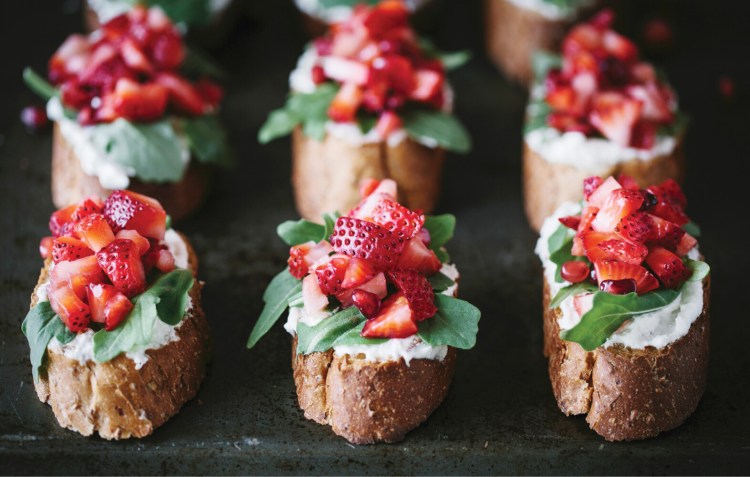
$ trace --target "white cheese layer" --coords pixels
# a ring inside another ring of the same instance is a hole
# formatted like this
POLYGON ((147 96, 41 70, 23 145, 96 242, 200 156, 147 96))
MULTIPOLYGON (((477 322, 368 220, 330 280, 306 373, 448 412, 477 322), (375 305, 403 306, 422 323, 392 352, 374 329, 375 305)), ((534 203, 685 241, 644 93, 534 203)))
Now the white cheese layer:
MULTIPOLYGON (((403 359, 407 367, 412 359, 427 359, 444 361, 448 349, 447 345, 433 346, 421 340, 417 335, 411 337, 400 339, 392 338, 381 344, 365 345, 337 346, 333 348, 335 356, 364 356, 365 361, 378 362, 396 361, 403 359)), ((294 336, 299 321, 309 326, 314 326, 330 315, 311 317, 307 315, 303 307, 291 307, 289 311, 288 317, 284 327, 288 333, 294 336)), ((451 264, 444 264, 439 271, 455 281, 460 277, 455 266, 451 264)), ((455 283, 442 293, 452 297, 457 286, 455 283)))
MULTIPOLYGON (((136 369, 140 369, 149 359, 147 351, 160 348, 180 339, 177 331, 185 320, 181 320, 176 326, 169 325, 158 319, 155 322, 150 341, 147 345, 126 353, 126 357, 133 361, 136 369)), ((48 346, 49 350, 84 364, 89 361, 94 361, 93 342, 94 331, 90 329, 83 333, 79 333, 71 342, 62 345, 54 336, 48 346)), ((187 246, 178 233, 169 228, 166 232, 164 241, 175 259, 176 268, 188 269, 188 259, 187 246)), ((48 301, 47 290, 49 284, 45 283, 37 289, 37 295, 40 301, 48 301)), ((192 309, 192 300, 188 297, 185 313, 192 309)))
MULTIPOLYGON (((663 348, 683 337, 688 333, 692 324, 703 311, 703 286, 701 281, 688 281, 683 286, 679 295, 673 302, 654 312, 639 315, 626 321, 619 329, 612 334, 602 346, 606 348, 617 343, 635 349, 643 349, 647 347, 663 348)), ((544 221, 535 250, 544 267, 544 277, 549 287, 551 297, 555 296, 559 290, 571 284, 569 282, 557 283, 555 279, 555 264, 549 260, 548 240, 560 224, 557 218, 580 213, 581 209, 579 203, 567 202, 561 205, 554 214, 544 221)), ((561 315, 557 320, 561 331, 570 329, 579 323, 580 318, 574 308, 573 302, 574 296, 565 299, 560 305, 561 315)), ((696 246, 688 253, 688 257, 695 260, 700 259, 700 254, 696 246)))

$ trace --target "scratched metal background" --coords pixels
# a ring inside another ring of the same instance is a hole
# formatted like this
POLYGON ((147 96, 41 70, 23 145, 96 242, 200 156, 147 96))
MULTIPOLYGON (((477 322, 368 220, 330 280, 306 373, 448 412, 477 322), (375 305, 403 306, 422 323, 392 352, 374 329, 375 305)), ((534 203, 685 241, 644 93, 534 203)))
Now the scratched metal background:
MULTIPOLYGON (((17 120, 20 108, 34 99, 19 81, 24 64, 43 71, 48 57, 67 34, 80 29, 80 10, 75 0, 3 2, 0 8, 0 50, 5 63, 1 73, 0 142, 0 321, 0 474, 508 474, 746 474, 750 469, 750 361, 747 304, 748 271, 747 234, 749 135, 748 6, 732 1, 660 3, 658 7, 675 18, 680 42, 663 63, 693 120, 686 146, 689 168, 687 186, 691 214, 703 227, 702 249, 713 267, 712 350, 708 388, 698 410, 683 426, 656 439, 633 443, 608 444, 590 431, 582 418, 563 417, 552 398, 541 350, 541 274, 533 250, 535 240, 522 215, 520 183, 520 138, 525 95, 506 82, 483 57, 479 2, 448 0, 434 28, 438 45, 447 49, 470 48, 476 53, 471 64, 451 76, 457 92, 457 113, 471 128, 476 145, 472 155, 450 157, 439 212, 454 212, 459 224, 450 252, 462 271, 462 295, 483 310, 478 347, 460 355, 454 384, 445 402, 428 421, 399 444, 353 447, 321 426, 305 420, 296 405, 289 364, 289 339, 279 325, 253 352, 243 345, 261 305, 261 290, 285 262, 286 249, 273 233, 278 222, 295 217, 289 182, 289 140, 282 140, 262 148, 253 138, 269 110, 283 103, 289 73, 306 40, 290 1, 245 2, 245 14, 225 47, 217 52, 218 61, 230 74, 224 115, 241 162, 235 171, 220 173, 212 198, 198 214, 180 226, 191 238, 201 258, 201 277, 205 280, 204 303, 217 347, 213 364, 197 398, 149 438, 115 443, 84 437, 58 427, 49 408, 37 400, 31 383, 27 344, 19 329, 41 264, 36 247, 52 210, 49 191, 50 134, 28 135, 17 120), (723 100, 717 91, 720 74, 734 78, 737 93, 732 101, 723 100)), ((639 2, 630 26, 639 26, 639 2)))

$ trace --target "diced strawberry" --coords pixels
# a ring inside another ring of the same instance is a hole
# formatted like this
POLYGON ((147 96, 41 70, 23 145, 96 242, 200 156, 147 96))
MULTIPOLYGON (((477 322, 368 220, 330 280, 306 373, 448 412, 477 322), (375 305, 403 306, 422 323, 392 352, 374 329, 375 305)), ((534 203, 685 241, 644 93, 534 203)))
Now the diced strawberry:
POLYGON ((398 260, 396 269, 411 270, 416 270, 427 276, 433 275, 439 271, 442 265, 440 261, 433 251, 428 248, 421 240, 414 238, 407 242, 407 244, 398 260))
POLYGON ((298 279, 302 279, 309 271, 309 265, 306 263, 305 256, 315 244, 312 240, 305 243, 293 246, 290 249, 290 255, 287 261, 289 269, 291 275, 298 279))
POLYGON ((589 117, 591 124, 601 132, 604 137, 624 147, 629 146, 633 127, 637 120, 640 114, 641 106, 640 102, 628 98, 622 94, 611 91, 597 94, 593 100, 593 107, 589 117))
POLYGON ((96 255, 99 265, 109 278, 114 285, 129 298, 139 294, 146 289, 146 281, 144 268, 137 245, 133 241, 126 239, 117 239, 99 251, 96 255))
POLYGON ((134 242, 138 248, 140 255, 146 254, 150 250, 151 245, 148 239, 144 237, 134 230, 121 230, 116 233, 114 238, 123 239, 128 239, 134 242))
POLYGON ((381 303, 379 297, 373 293, 360 289, 356 289, 352 291, 351 300, 353 305, 357 307, 366 318, 372 318, 376 316, 380 310, 381 303))
POLYGON ((360 195, 363 199, 367 197, 372 194, 379 185, 381 181, 373 178, 367 178, 360 181, 359 191, 360 195))
POLYGON ((166 14, 162 9, 157 7, 158 8, 150 8, 147 10, 146 23, 149 28, 158 32, 166 30, 172 26, 172 22, 166 14))
POLYGON ((671 251, 675 251, 683 236, 686 234, 684 230, 673 222, 652 215, 650 217, 654 225, 653 233, 650 239, 650 241, 659 245, 671 251))
POLYGON ((389 85, 383 78, 378 81, 370 81, 370 84, 362 91, 362 107, 368 111, 379 115, 385 108, 388 100, 389 85))
POLYGON ((588 52, 596 50, 601 47, 602 39, 602 34, 597 28, 589 24, 584 23, 576 26, 570 31, 563 41, 562 50, 563 54, 567 57, 572 57, 579 53, 584 51, 588 52))
POLYGON ((166 213, 159 202, 149 197, 129 191, 116 190, 105 200, 103 212, 106 219, 114 232, 118 232, 123 229, 131 229, 137 231, 141 236, 163 240, 166 228, 166 213))
POLYGON ((425 215, 409 209, 392 200, 384 199, 377 204, 374 209, 372 215, 372 220, 376 223, 384 227, 394 233, 396 237, 407 239, 414 237, 419 230, 423 227, 425 219, 425 215))
POLYGON ((632 243, 619 238, 614 233, 593 232, 589 232, 582 237, 587 258, 592 262, 596 262, 604 260, 616 260, 637 265, 641 263, 648 253, 648 248, 641 244, 632 243))
POLYGON ((358 218, 358 219, 372 221, 372 217, 375 207, 383 200, 396 200, 397 192, 396 182, 391 179, 383 179, 371 193, 363 198, 364 199, 347 214, 349 217, 358 218))
POLYGON ((60 97, 63 104, 68 107, 75 109, 80 109, 89 106, 93 97, 91 93, 85 89, 81 87, 77 79, 76 78, 72 78, 61 84, 60 87, 60 97))
MULTIPOLYGON (((395 92, 405 95, 410 95, 415 89, 417 85, 415 75, 412 67, 412 63, 405 57, 394 54, 390 54, 377 58, 372 62, 373 74, 378 75, 383 75, 387 79, 390 86, 395 92)), ((428 85, 425 87, 430 90, 437 85, 428 85)), ((433 90, 433 95, 436 94, 439 89, 433 90)))
POLYGON ((90 308, 91 320, 98 323, 105 323, 106 319, 105 308, 107 301, 120 292, 113 285, 103 284, 91 284, 86 288, 87 296, 87 301, 90 308))
POLYGON ((80 298, 68 287, 61 287, 50 291, 49 296, 50 304, 52 308, 71 332, 78 333, 86 330, 90 322, 90 307, 80 298))
POLYGON ((432 317, 437 312, 437 308, 434 304, 434 293, 430 284, 424 275, 415 270, 397 270, 388 272, 388 278, 405 296, 413 313, 413 317, 417 322, 432 317))
POLYGON ((622 188, 627 189, 634 191, 639 191, 640 187, 637 181, 632 177, 625 174, 619 174, 617 177, 617 181, 621 186, 622 188))
POLYGON ((371 36, 377 37, 393 29, 407 26, 409 11, 403 2, 392 0, 382 1, 375 7, 369 10, 362 20, 363 24, 371 36))
POLYGON ((198 116, 206 113, 209 108, 193 86, 186 80, 175 74, 165 72, 161 72, 155 78, 155 82, 168 90, 169 105, 178 111, 185 114, 198 116))
POLYGON ((125 37, 120 44, 120 54, 126 65, 136 71, 143 73, 151 73, 153 69, 151 63, 144 53, 140 49, 139 45, 135 43, 132 39, 125 37))
POLYGON ((88 215, 76 223, 74 227, 74 233, 90 248, 96 253, 115 239, 114 233, 103 215, 98 213, 94 213, 88 215))
POLYGON ((675 289, 680 287, 690 276, 692 272, 686 267, 678 256, 666 249, 661 247, 653 247, 645 260, 645 262, 658 278, 661 283, 667 288, 675 289))
POLYGON ((163 249, 159 251, 159 253, 155 265, 158 270, 164 273, 167 273, 175 269, 175 260, 173 254, 168 250, 163 249))
POLYGON ((418 70, 414 72, 414 79, 416 84, 413 90, 409 93, 409 97, 418 101, 427 101, 434 97, 443 87, 443 80, 444 78, 442 74, 431 70, 418 70))
POLYGON ((329 305, 328 299, 320 287, 317 279, 315 275, 311 274, 302 279, 302 293, 305 312, 309 315, 317 316, 323 314, 329 305))
POLYGON ((565 112, 558 112, 551 112, 547 117, 547 124, 551 127, 564 132, 578 132, 582 134, 589 134, 594 132, 593 128, 585 121, 576 115, 565 112))
POLYGON ((104 311, 105 319, 105 331, 111 331, 118 327, 128 316, 134 307, 133 303, 122 293, 119 292, 107 301, 104 311))
POLYGON ((609 29, 613 25, 615 17, 613 10, 609 8, 605 8, 588 20, 588 23, 600 30, 605 30, 609 29))
POLYGON ((362 91, 355 83, 344 83, 339 90, 329 106, 328 113, 329 118, 336 122, 350 122, 354 120, 358 109, 362 100, 362 91))
MULTIPOLYGON (((622 188, 621 184, 617 180, 610 176, 605 180, 588 196, 587 200, 589 205, 600 209, 605 203, 610 194, 615 190, 622 188)), ((586 191, 586 181, 584 181, 584 194, 586 191)))
POLYGON ((627 279, 631 279, 635 281, 635 289, 638 294, 644 294, 659 288, 659 283, 656 278, 643 267, 637 264, 624 263, 616 260, 605 260, 594 263, 597 279, 599 284, 605 281, 617 281, 627 279))
POLYGON ((382 303, 379 314, 375 317, 367 321, 361 333, 362 336, 368 338, 406 338, 416 334, 418 330, 417 325, 413 318, 413 314, 408 301, 402 292, 398 292, 391 296, 382 303))
POLYGON ((126 119, 136 121, 149 121, 161 118, 165 112, 169 95, 167 89, 162 85, 157 83, 141 84, 123 77, 117 82, 113 96, 113 102, 112 107, 117 115, 126 119))
POLYGON ((81 299, 85 299, 86 295, 86 288, 92 283, 104 283, 106 279, 104 273, 97 263, 96 257, 92 255, 72 261, 65 261, 57 263, 53 269, 50 278, 50 284, 51 288, 68 287, 81 299))
POLYGON ((580 216, 565 216, 558 219, 560 223, 569 228, 573 230, 577 230, 580 224, 581 218, 580 216))
POLYGON ((54 244, 54 239, 51 235, 41 238, 39 248, 40 256, 45 259, 51 256, 54 244))
POLYGON ((584 179, 583 184, 583 190, 584 198, 589 202, 591 194, 595 191, 602 185, 603 181, 599 176, 591 176, 584 179))
POLYGON ((216 107, 220 103, 224 95, 224 89, 216 83, 206 78, 202 78, 194 84, 195 89, 204 101, 211 106, 216 107))
POLYGON ((73 214, 78 206, 76 204, 60 209, 52 213, 49 222, 49 228, 54 238, 55 237, 59 237, 72 233, 72 229, 74 224, 73 214))
POLYGON ((578 316, 582 316, 590 310, 593 306, 594 293, 585 293, 583 294, 577 295, 573 298, 573 302, 574 308, 578 316))
POLYGON ((688 252, 694 248, 697 244, 697 239, 687 233, 682 235, 680 241, 676 247, 675 252, 678 256, 682 257, 688 254, 688 252))
POLYGON ((644 202, 644 198, 640 191, 621 188, 611 192, 592 223, 592 227, 595 231, 604 232, 609 232, 614 231, 621 219, 638 210, 644 202))
POLYGON ((636 60, 638 55, 637 47, 628 39, 612 30, 608 30, 603 33, 602 40, 602 45, 607 52, 618 59, 624 62, 630 62, 636 60))
POLYGON ((619 236, 631 242, 638 243, 645 243, 651 240, 655 235, 655 224, 651 215, 641 211, 636 211, 629 215, 622 218, 614 230, 619 236))
POLYGON ((315 274, 319 286, 322 292, 326 295, 334 295, 341 292, 344 289, 343 282, 346 277, 347 268, 350 260, 350 257, 338 255, 340 256, 333 256, 328 263, 320 265, 315 269, 315 274))
POLYGON ((380 138, 386 139, 395 131, 402 127, 402 122, 400 118, 397 114, 390 111, 385 111, 380 116, 376 124, 375 128, 380 138))
POLYGON ((636 81, 640 83, 644 83, 658 80, 654 67, 650 64, 646 62, 638 62, 631 65, 630 70, 631 77, 636 81))
POLYGON ((170 71, 178 68, 185 58, 185 50, 182 42, 179 36, 172 31, 168 30, 156 36, 151 46, 150 55, 157 69, 170 71))
POLYGON ((588 71, 581 71, 574 75, 571 81, 571 86, 575 93, 575 101, 573 107, 573 111, 577 114, 584 114, 589 103, 595 92, 597 91, 598 83, 596 75, 588 71))
POLYGON ((377 224, 349 217, 340 217, 336 222, 331 239, 332 245, 336 251, 351 256, 371 260, 373 265, 377 268, 383 270, 391 269, 395 266, 399 256, 404 249, 405 241, 392 233, 387 229, 377 224))
POLYGON ((349 260, 341 287, 344 289, 356 288, 369 281, 378 273, 374 266, 369 261, 359 258, 354 257, 349 260))
POLYGON ((670 198, 677 204, 684 209, 687 205, 687 201, 686 197, 679 184, 675 180, 670 178, 665 180, 658 186, 662 193, 666 194, 666 196, 670 198))
POLYGON ((669 106, 668 99, 662 96, 661 92, 655 82, 653 81, 647 83, 630 85, 626 89, 626 93, 632 98, 641 102, 642 106, 641 111, 641 117, 647 120, 666 123, 673 119, 673 113, 669 106))
MULTIPOLYGON (((387 285, 384 273, 380 272, 367 282, 358 286, 355 289, 370 292, 376 295, 381 299, 387 295, 387 285)), ((336 294, 336 298, 341 302, 342 306, 346 307, 352 305, 352 294, 355 288, 351 288, 336 294)))
POLYGON ((71 217, 73 221, 78 221, 91 214, 96 213, 101 214, 103 209, 103 203, 100 199, 93 197, 82 200, 82 202, 78 204, 73 213, 71 217))
POLYGON ((647 191, 655 197, 654 202, 647 209, 648 212, 656 216, 670 221, 680 226, 684 225, 689 222, 689 217, 683 212, 684 194, 681 198, 675 195, 674 185, 671 182, 667 184, 666 190, 663 185, 657 186, 648 186, 647 191))
MULTIPOLYGON (((87 56, 90 48, 90 44, 88 40, 84 35, 78 34, 72 34, 64 41, 51 58, 48 65, 49 74, 49 78, 53 83, 58 84, 68 75, 80 73, 80 69, 74 68, 70 68, 70 62, 74 57, 81 56, 87 56)), ((81 61, 81 65, 86 64, 81 61)))
POLYGON ((53 240, 52 249, 52 256, 54 264, 64 261, 73 261, 88 256, 93 255, 94 251, 83 242, 75 238, 63 236, 53 240))
POLYGON ((571 254, 578 257, 585 256, 585 251, 583 241, 583 236, 591 231, 591 224, 599 210, 598 207, 591 206, 589 205, 584 208, 581 215, 581 219, 575 237, 574 235, 573 244, 571 250, 571 254))
POLYGON ((571 86, 563 86, 549 91, 546 96, 545 100, 553 110, 560 111, 571 111, 574 107, 576 100, 576 94, 574 90, 571 86))
POLYGON ((321 63, 325 76, 332 79, 345 84, 350 84, 360 86, 367 84, 370 74, 368 66, 357 61, 334 56, 321 58, 321 63))
POLYGON ((135 81, 136 75, 124 62, 113 47, 109 45, 103 45, 94 51, 89 64, 79 77, 81 85, 94 88, 99 88, 104 91, 111 91, 119 79, 127 78, 135 81))

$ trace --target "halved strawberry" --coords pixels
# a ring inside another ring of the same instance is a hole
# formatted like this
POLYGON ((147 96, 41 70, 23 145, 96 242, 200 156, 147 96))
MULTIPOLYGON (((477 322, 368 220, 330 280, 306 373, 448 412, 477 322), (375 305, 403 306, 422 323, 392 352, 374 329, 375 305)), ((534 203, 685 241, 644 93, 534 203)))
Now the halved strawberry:
POLYGON ((353 305, 357 307, 364 316, 369 319, 375 317, 380 310, 381 302, 379 297, 374 293, 360 289, 356 289, 352 291, 351 300, 353 305))
POLYGON ((428 101, 443 89, 443 75, 437 72, 429 70, 418 70, 414 72, 415 86, 409 94, 409 98, 419 101, 428 101))
POLYGON ((409 239, 416 235, 419 230, 424 226, 425 216, 419 212, 411 210, 392 200, 384 199, 379 202, 372 211, 372 220, 378 224, 393 232, 396 237, 405 239, 409 239))
POLYGON ((339 90, 329 106, 328 113, 329 118, 335 122, 350 122, 354 120, 358 109, 362 101, 362 91, 355 83, 344 83, 339 90))
POLYGON ((72 232, 72 228, 75 221, 73 215, 77 208, 76 204, 55 211, 51 214, 49 222, 49 228, 53 236, 56 237, 67 235, 72 232))
POLYGON ((94 213, 88 215, 76 223, 74 227, 74 233, 96 253, 115 239, 114 233, 103 215, 98 213, 94 213))
POLYGON ((127 229, 118 231, 114 238, 123 239, 128 239, 134 242, 138 248, 140 255, 143 255, 147 253, 151 246, 149 240, 141 235, 135 230, 128 230, 127 229))
POLYGON ((652 216, 642 211, 637 211, 622 218, 614 230, 619 236, 631 242, 638 243, 645 243, 651 240, 655 235, 655 224, 652 216))
POLYGON ((632 243, 622 239, 613 233, 595 232, 587 232, 582 238, 587 257, 591 262, 595 262, 605 260, 616 260, 637 265, 641 263, 648 253, 648 248, 641 244, 632 243))
POLYGON ((53 310, 60 318, 70 331, 77 333, 85 331, 90 323, 90 307, 68 287, 60 287, 50 291, 49 296, 50 304, 53 310))
POLYGON ((106 274, 114 285, 129 298, 139 294, 146 289, 146 282, 145 271, 137 245, 133 241, 126 239, 115 239, 114 241, 96 253, 96 258, 101 268, 106 274))
POLYGON ((685 233, 681 238, 679 242, 676 247, 675 252, 678 256, 682 257, 688 254, 688 252, 694 248, 697 244, 697 239, 687 233, 685 233))
POLYGON ((401 255, 398 260, 396 268, 406 270, 415 270, 427 276, 433 275, 439 271, 442 265, 436 254, 425 245, 419 238, 414 238, 408 241, 401 255))
POLYGON ((339 217, 336 223, 331 238, 331 243, 336 251, 354 257, 370 260, 375 267, 381 270, 393 269, 405 245, 405 241, 392 233, 387 229, 377 224, 349 217, 339 217))
MULTIPOLYGON (((603 207, 610 194, 615 190, 622 188, 621 184, 613 177, 610 176, 605 180, 592 192, 588 196, 587 200, 589 205, 599 208, 603 207)), ((584 194, 586 193, 587 185, 586 181, 592 179, 592 177, 584 181, 584 194)))
POLYGON ((93 213, 97 213, 101 214, 103 209, 103 202, 99 199, 95 197, 85 199, 78 204, 74 211, 72 215, 72 220, 78 221, 89 215, 93 213))
POLYGON ((659 283, 655 277, 642 266, 635 264, 626 263, 615 260, 604 260, 594 263, 597 279, 599 284, 607 280, 614 281, 629 279, 635 280, 635 289, 638 294, 644 294, 659 288, 659 283))
POLYGON ((683 282, 689 278, 692 272, 686 267, 678 256, 666 249, 661 247, 653 247, 648 255, 645 259, 646 263, 665 287, 675 289, 682 285, 683 282))
POLYGON ((406 298, 403 293, 399 292, 391 296, 382 303, 380 311, 377 316, 367 321, 361 333, 362 336, 368 338, 406 338, 416 334, 418 330, 417 325, 413 318, 413 313, 406 298))
POLYGON ((117 292, 113 297, 108 300, 104 308, 105 322, 105 331, 111 331, 118 327, 122 321, 124 321, 130 313, 134 307, 133 303, 121 292, 117 292))
POLYGON ((131 229, 146 237, 162 240, 166 229, 166 213, 160 203, 152 198, 129 191, 119 190, 114 192, 105 200, 103 213, 113 231, 118 232, 123 229, 131 229))
POLYGON ((90 312, 91 320, 98 323, 105 323, 106 319, 105 312, 105 307, 108 300, 120 292, 113 285, 105 284, 89 284, 86 290, 87 301, 90 308, 90 312))
POLYGON ((56 264, 51 273, 50 278, 50 287, 54 289, 61 287, 68 287, 81 299, 85 299, 86 295, 86 288, 92 283, 104 283, 106 280, 104 273, 98 264, 96 257, 92 255, 72 261, 63 261, 56 264))
POLYGON ((346 274, 350 258, 344 255, 334 256, 325 264, 319 265, 315 270, 315 274, 321 291, 326 295, 334 295, 341 292, 344 289, 343 284, 346 274))
POLYGON ((621 188, 611 192, 595 218, 592 222, 592 227, 595 231, 604 232, 609 232, 614 231, 620 220, 634 212, 639 210, 644 201, 644 195, 639 191, 621 188))
POLYGON ((419 321, 432 317, 437 312, 437 308, 434 304, 434 293, 430 284, 423 274, 415 270, 397 270, 388 272, 388 278, 405 296, 413 313, 414 320, 419 321))
POLYGON ((640 114, 641 108, 641 102, 629 98, 622 94, 612 91, 599 93, 593 98, 592 109, 589 118, 591 124, 601 132, 604 137, 624 147, 629 147, 631 140, 632 130, 640 114))
POLYGON ((155 82, 168 90, 169 104, 178 111, 185 114, 198 116, 206 113, 208 109, 206 104, 193 86, 188 81, 177 75, 172 73, 162 72, 155 76, 155 82))
POLYGON ((88 256, 93 255, 94 251, 89 248, 86 243, 72 237, 64 237, 66 236, 54 239, 52 245, 52 258, 54 263, 58 263, 64 261, 73 261, 88 256))
POLYGON ((166 109, 169 94, 166 88, 160 84, 154 83, 141 84, 123 77, 117 83, 112 98, 112 106, 117 116, 134 121, 150 121, 158 119, 162 117, 166 109))

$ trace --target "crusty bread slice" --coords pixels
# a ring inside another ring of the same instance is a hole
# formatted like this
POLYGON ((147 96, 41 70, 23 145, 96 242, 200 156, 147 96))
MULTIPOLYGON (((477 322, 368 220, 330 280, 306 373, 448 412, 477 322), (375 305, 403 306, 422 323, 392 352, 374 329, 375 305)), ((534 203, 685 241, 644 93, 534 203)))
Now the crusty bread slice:
POLYGON ((604 171, 594 172, 569 165, 549 162, 535 152, 524 140, 523 166, 524 207, 530 226, 538 232, 546 218, 552 215, 557 208, 565 201, 580 201, 583 197, 582 185, 584 179, 593 175, 604 177, 622 174, 629 175, 638 182, 641 187, 659 183, 671 177, 681 183, 684 177, 684 157, 682 143, 682 137, 678 137, 676 146, 671 154, 658 156, 648 160, 634 159, 618 163, 604 171))
POLYGON ((592 429, 609 441, 637 440, 652 437, 681 425, 696 408, 706 386, 709 352, 709 314, 710 282, 708 278, 704 280, 704 305, 702 313, 693 323, 687 335, 663 348, 633 349, 619 345, 587 352, 577 343, 564 341, 559 337, 560 331, 557 321, 562 311, 558 308, 549 309, 550 291, 546 279, 544 285, 544 353, 548 360, 548 370, 554 394, 561 411, 567 415, 586 414, 586 420, 592 429))
MULTIPOLYGON (((46 370, 34 384, 39 398, 43 402, 49 403, 60 425, 88 436, 96 432, 104 439, 121 439, 147 436, 178 412, 183 405, 195 396, 205 374, 210 352, 209 328, 201 304, 201 284, 197 280, 190 292, 192 306, 183 319, 184 323, 176 330, 180 338, 158 349, 146 351, 150 359, 139 369, 135 369, 135 363, 123 354, 106 363, 88 362, 84 365, 61 354, 49 350, 46 370)), ((48 280, 50 260, 48 259, 31 298, 32 308, 37 302, 36 290, 48 280)), ((188 248, 190 269, 197 273, 197 257, 186 238, 182 236, 188 248)))
POLYGON ((457 351, 450 346, 444 360, 414 359, 407 366, 404 361, 370 362, 359 356, 335 356, 332 350, 304 355, 296 353, 297 337, 292 342, 292 366, 299 404, 306 418, 331 427, 334 432, 355 444, 369 444, 377 442, 399 442, 408 432, 422 424, 446 397, 454 372, 457 351))
POLYGON ((429 214, 434 209, 440 192, 440 183, 445 155, 443 149, 427 147, 407 138, 395 146, 379 143, 356 145, 328 134, 322 142, 309 138, 298 127, 293 134, 293 152, 292 179, 297 209, 301 216, 308 220, 320 221, 322 214, 336 210, 343 212, 348 211, 360 201, 359 186, 362 180, 368 178, 382 179, 391 178, 398 183, 399 202, 410 209, 420 209, 429 214))
MULTIPOLYGON (((55 123, 53 130, 53 143, 51 175, 52 200, 56 207, 61 208, 77 202, 89 196, 107 197, 111 191, 102 187, 97 177, 87 175, 83 170, 76 152, 60 131, 59 125, 55 123)), ((206 165, 191 160, 182 180, 175 183, 146 183, 131 177, 128 189, 157 199, 174 220, 179 220, 188 215, 204 201, 209 191, 214 170, 206 165)))

